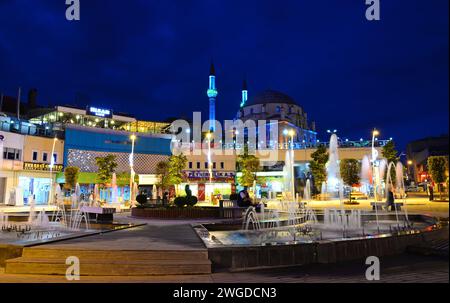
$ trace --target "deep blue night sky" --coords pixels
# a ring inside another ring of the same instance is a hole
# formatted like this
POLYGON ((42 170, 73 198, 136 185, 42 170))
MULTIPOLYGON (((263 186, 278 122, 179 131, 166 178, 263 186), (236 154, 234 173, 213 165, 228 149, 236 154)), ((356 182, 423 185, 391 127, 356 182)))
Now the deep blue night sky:
POLYGON ((381 22, 370 22, 365 19, 365 0, 266 0, 187 0, 171 1, 133 0, 123 1, 101 0, 81 0, 81 22, 65 21, 65 0, 0 0, 0 91, 14 96, 19 85, 25 90, 34 87, 39 89, 39 104, 75 104, 75 95, 79 93, 89 96, 92 104, 136 115, 138 118, 162 120, 174 116, 191 116, 193 110, 202 110, 206 119, 208 101, 206 95, 210 59, 214 60, 217 72, 218 100, 218 120, 233 118, 239 106, 242 78, 247 75, 250 95, 267 88, 283 91, 296 99, 308 113, 310 120, 316 121, 320 136, 324 140, 326 128, 337 128, 340 136, 352 139, 368 138, 372 127, 379 128, 384 138, 393 137, 402 148, 409 140, 448 132, 448 47, 448 0, 381 0, 381 22))

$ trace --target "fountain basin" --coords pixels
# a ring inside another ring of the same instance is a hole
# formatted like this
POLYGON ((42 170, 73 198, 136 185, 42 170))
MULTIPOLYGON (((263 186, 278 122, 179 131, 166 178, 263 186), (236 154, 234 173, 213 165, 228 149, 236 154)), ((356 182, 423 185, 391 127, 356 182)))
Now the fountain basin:
POLYGON ((320 227, 320 223, 311 227, 317 238, 303 236, 299 233, 295 239, 289 231, 289 227, 283 227, 265 230, 239 230, 227 225, 222 227, 216 224, 195 225, 194 228, 202 239, 208 248, 209 256, 215 269, 242 270, 272 267, 294 266, 318 263, 335 263, 353 260, 363 260, 369 256, 384 256, 404 253, 408 247, 418 245, 424 241, 437 238, 442 235, 443 230, 436 220, 430 217, 419 215, 410 216, 410 221, 414 222, 415 229, 405 230, 399 230, 386 227, 396 222, 388 217, 378 223, 384 227, 379 233, 374 231, 376 225, 370 220, 365 221, 368 230, 364 236, 357 231, 349 229, 344 235, 339 231, 330 227, 325 228, 320 227), (318 233, 322 232, 322 239, 318 233))

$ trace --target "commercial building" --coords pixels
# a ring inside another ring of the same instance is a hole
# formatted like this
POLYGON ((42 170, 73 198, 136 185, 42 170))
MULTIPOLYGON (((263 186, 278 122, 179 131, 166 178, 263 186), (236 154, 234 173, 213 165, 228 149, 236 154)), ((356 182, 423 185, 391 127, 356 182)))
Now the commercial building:
POLYGON ((62 171, 63 167, 63 163, 64 141, 51 138, 32 136, 0 131, 0 149, 3 150, 0 161, 0 204, 21 205, 28 204, 30 195, 39 206, 48 203, 50 188, 55 181, 57 172, 62 171))
POLYGON ((427 163, 429 156, 449 156, 449 139, 448 135, 443 135, 436 137, 429 137, 413 141, 408 144, 406 149, 408 169, 408 173, 412 180, 418 183, 432 181, 428 171, 427 163))
MULTIPOLYGON (((158 181, 156 174, 156 167, 158 162, 167 160, 171 153, 171 135, 137 133, 134 137, 127 131, 88 127, 77 125, 66 125, 65 132, 64 167, 75 166, 80 168, 79 182, 81 186, 82 193, 87 194, 94 190, 94 185, 98 183, 97 176, 98 168, 96 164, 96 158, 111 155, 115 156, 117 164, 116 172, 119 195, 123 201, 130 200, 130 182, 131 172, 130 160, 133 165, 133 168, 141 188, 151 191, 158 181)), ((102 195, 102 200, 109 200, 110 194, 107 190, 100 194, 102 195)), ((64 176, 61 172, 58 176, 58 183, 65 183, 64 176)))

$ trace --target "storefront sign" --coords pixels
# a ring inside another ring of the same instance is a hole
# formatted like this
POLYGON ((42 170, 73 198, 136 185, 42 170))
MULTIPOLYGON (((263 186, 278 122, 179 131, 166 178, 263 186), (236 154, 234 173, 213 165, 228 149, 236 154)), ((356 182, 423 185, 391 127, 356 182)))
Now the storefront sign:
MULTIPOLYGON (((49 163, 38 163, 28 162, 24 162, 23 167, 24 170, 33 171, 50 171, 50 165, 49 163)), ((52 169, 51 170, 54 172, 62 172, 63 170, 63 165, 61 164, 54 164, 52 169)))
MULTIPOLYGON (((185 172, 186 177, 190 180, 209 180, 210 176, 210 175, 208 171, 189 171, 185 172)), ((213 172, 212 173, 212 180, 215 181, 234 181, 235 177, 235 173, 233 172, 219 172, 215 171, 213 172)))
POLYGON ((139 185, 152 185, 157 184, 160 182, 160 178, 156 175, 149 174, 147 175, 141 175, 140 173, 139 178, 139 185))
POLYGON ((108 109, 98 108, 99 107, 88 106, 87 109, 86 114, 89 115, 105 118, 111 118, 113 117, 112 110, 108 109))

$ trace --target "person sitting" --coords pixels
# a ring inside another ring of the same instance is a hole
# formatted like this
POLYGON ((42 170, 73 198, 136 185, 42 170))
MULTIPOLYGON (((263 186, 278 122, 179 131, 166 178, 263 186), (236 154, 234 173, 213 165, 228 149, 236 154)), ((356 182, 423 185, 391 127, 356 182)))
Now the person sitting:
POLYGON ((162 202, 163 206, 167 205, 169 201, 169 194, 166 190, 163 194, 162 202))
POLYGON ((237 201, 237 205, 240 207, 248 207, 252 206, 252 200, 249 195, 247 186, 245 186, 243 190, 239 192, 238 198, 237 201))
POLYGON ((189 185, 187 184, 185 187, 185 192, 187 197, 191 197, 192 195, 192 190, 191 190, 189 185))
POLYGON ((391 210, 394 211, 395 209, 395 202, 394 193, 392 187, 393 186, 389 186, 387 195, 386 206, 385 205, 386 210, 389 210, 389 207, 391 207, 391 210))

